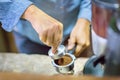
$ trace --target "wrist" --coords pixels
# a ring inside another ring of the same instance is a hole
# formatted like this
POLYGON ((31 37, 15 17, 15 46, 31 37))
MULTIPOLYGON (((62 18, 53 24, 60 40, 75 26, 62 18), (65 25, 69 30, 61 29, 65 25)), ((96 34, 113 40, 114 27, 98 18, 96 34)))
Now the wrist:
POLYGON ((87 19, 81 18, 79 18, 76 23, 75 28, 79 30, 79 29, 84 31, 85 30, 91 29, 90 28, 90 23, 87 19))
POLYGON ((30 5, 25 11, 21 17, 21 18, 29 21, 30 22, 32 22, 33 19, 34 21, 35 15, 37 15, 37 13, 39 10, 36 6, 32 5, 30 5))
POLYGON ((79 18, 77 22, 80 23, 88 25, 90 25, 90 21, 86 20, 88 19, 81 18, 80 19, 79 18))

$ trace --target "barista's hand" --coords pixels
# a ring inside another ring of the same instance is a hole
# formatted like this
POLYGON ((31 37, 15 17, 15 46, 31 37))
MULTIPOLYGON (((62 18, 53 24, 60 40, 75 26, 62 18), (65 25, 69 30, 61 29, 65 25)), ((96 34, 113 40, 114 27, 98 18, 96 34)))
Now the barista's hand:
POLYGON ((77 57, 79 57, 82 51, 87 48, 90 44, 90 37, 89 39, 90 35, 90 29, 89 25, 90 27, 90 22, 85 19, 78 19, 78 20, 70 35, 70 39, 68 41, 68 50, 72 49, 76 44, 76 49, 74 55, 77 57))
POLYGON ((29 23, 30 21, 32 25, 35 30, 38 34, 41 41, 45 44, 52 47, 52 49, 54 53, 60 43, 62 39, 63 31, 63 27, 62 23, 51 17, 36 7, 37 6, 31 5, 25 12, 22 17, 23 18, 29 21, 29 23))

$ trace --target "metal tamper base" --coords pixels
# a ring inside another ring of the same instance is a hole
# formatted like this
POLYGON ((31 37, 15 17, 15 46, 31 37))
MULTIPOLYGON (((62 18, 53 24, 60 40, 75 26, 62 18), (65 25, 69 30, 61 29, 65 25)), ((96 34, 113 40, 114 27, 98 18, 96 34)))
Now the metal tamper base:
POLYGON ((48 54, 53 60, 58 59, 62 57, 66 54, 66 49, 64 45, 60 45, 58 48, 56 53, 52 53, 52 49, 51 48, 48 52, 48 54))

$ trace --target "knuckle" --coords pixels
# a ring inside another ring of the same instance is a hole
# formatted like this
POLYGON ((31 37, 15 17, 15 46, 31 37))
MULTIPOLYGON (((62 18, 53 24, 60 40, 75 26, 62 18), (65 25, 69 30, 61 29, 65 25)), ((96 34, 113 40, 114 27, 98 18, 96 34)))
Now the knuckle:
POLYGON ((58 28, 62 30, 63 28, 63 24, 60 22, 56 22, 58 23, 54 23, 53 26, 58 28))
POLYGON ((59 24, 57 23, 53 23, 52 26, 55 27, 59 27, 59 24))

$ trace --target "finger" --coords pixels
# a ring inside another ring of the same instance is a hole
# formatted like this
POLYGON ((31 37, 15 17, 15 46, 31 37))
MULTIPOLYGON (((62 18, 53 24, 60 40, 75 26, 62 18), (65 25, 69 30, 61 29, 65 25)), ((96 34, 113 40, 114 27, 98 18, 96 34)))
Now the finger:
POLYGON ((79 45, 76 46, 76 49, 74 55, 77 57, 79 57, 81 53, 82 52, 84 52, 82 51, 86 48, 85 47, 79 44, 79 45))
POLYGON ((56 28, 53 41, 54 41, 53 44, 54 46, 58 46, 62 40, 62 31, 58 28, 56 28))
POLYGON ((62 41, 57 41, 53 43, 52 48, 53 53, 55 53, 57 49, 61 42, 62 41))
POLYGON ((52 53, 54 53, 54 55, 57 51, 58 46, 52 46, 52 53))
POLYGON ((40 36, 40 40, 45 44, 46 44, 47 36, 48 31, 44 31, 40 36))
POLYGON ((62 27, 56 27, 54 38, 54 41, 60 41, 62 39, 63 31, 61 28, 62 27))
POLYGON ((56 29, 56 33, 54 34, 54 38, 53 42, 54 40, 52 47, 53 52, 55 53, 62 40, 63 33, 62 30, 56 29))
POLYGON ((56 53, 58 47, 60 43, 60 41, 57 42, 52 45, 52 52, 55 53, 56 53))
POLYGON ((70 50, 75 46, 75 39, 76 38, 72 37, 68 40, 68 45, 67 49, 70 50))
POLYGON ((52 46, 54 37, 54 32, 51 31, 53 30, 49 30, 47 35, 47 39, 46 42, 48 46, 52 46))

